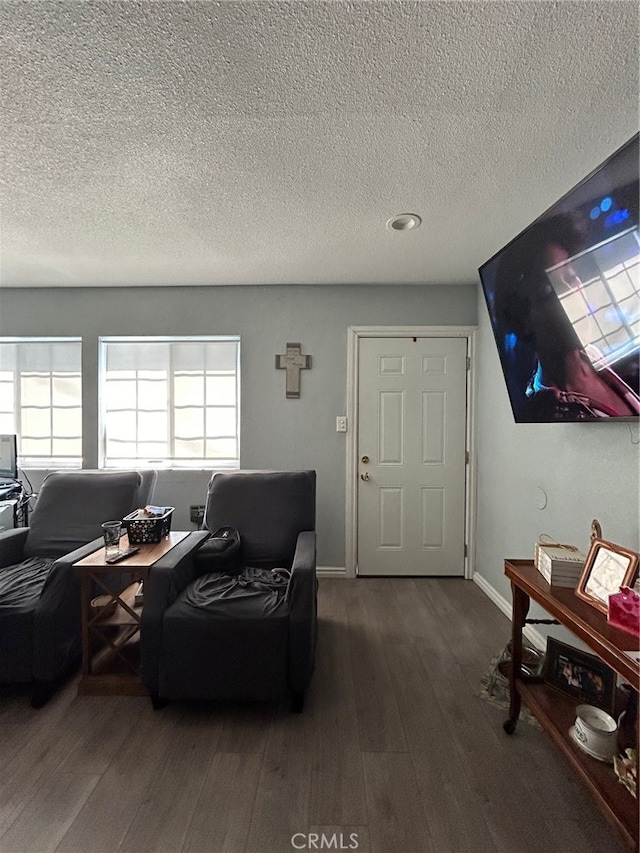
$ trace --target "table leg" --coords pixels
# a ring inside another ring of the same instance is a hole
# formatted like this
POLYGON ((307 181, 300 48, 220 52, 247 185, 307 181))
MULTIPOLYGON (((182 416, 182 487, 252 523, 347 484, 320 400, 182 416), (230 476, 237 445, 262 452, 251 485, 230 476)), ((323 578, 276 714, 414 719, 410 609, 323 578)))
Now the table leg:
POLYGON ((510 695, 509 718, 504 722, 503 727, 506 733, 511 734, 515 732, 521 709, 521 697, 516 682, 521 673, 522 653, 522 632, 530 604, 530 597, 520 588, 512 582, 512 631, 511 654, 512 658, 509 677, 510 695))
POLYGON ((85 574, 81 577, 82 637, 82 675, 85 679, 90 673, 91 649, 90 632, 88 624, 90 616, 90 588, 91 578, 85 574))

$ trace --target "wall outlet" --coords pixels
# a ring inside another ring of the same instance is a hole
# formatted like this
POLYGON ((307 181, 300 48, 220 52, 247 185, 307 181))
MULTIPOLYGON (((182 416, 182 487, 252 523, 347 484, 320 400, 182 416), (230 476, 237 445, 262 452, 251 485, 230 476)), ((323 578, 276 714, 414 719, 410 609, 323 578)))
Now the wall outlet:
POLYGON ((338 416, 336 419, 336 432, 347 432, 347 416, 338 416))
POLYGON ((203 522, 205 509, 204 505, 190 505, 190 519, 192 523, 196 524, 200 524, 203 522))

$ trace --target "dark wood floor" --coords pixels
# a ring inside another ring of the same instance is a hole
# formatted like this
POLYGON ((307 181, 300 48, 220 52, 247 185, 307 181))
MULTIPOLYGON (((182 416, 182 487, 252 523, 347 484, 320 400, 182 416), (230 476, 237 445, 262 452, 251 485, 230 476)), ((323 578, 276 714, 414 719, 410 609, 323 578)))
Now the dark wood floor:
POLYGON ((368 853, 617 853, 623 849, 580 785, 539 729, 521 722, 513 738, 502 732, 504 713, 479 697, 481 677, 509 637, 509 622, 472 582, 455 579, 321 579, 319 597, 320 622, 317 668, 303 714, 290 714, 284 701, 281 706, 172 704, 155 713, 147 699, 122 697, 78 697, 73 681, 40 711, 31 710, 24 692, 0 697, 0 852, 5 853, 116 853, 178 853, 291 853, 297 849, 350 849, 368 853), (309 833, 326 836, 324 848, 309 833))

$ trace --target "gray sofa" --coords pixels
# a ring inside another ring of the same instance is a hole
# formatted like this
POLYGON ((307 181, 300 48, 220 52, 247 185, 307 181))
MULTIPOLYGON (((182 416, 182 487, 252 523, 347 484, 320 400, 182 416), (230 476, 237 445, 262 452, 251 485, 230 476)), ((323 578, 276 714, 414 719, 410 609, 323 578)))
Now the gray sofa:
POLYGON ((316 609, 316 535, 315 531, 316 475, 314 471, 244 471, 214 474, 209 483, 204 525, 212 534, 224 527, 239 531, 242 556, 229 558, 227 550, 217 548, 221 537, 211 539, 176 568, 153 566, 145 590, 145 606, 142 614, 141 641, 143 680, 157 708, 167 699, 236 699, 275 700, 290 691, 293 710, 300 711, 314 668, 317 626, 316 609))
POLYGON ((81 655, 81 618, 79 577, 72 564, 102 545, 101 522, 121 518, 138 506, 149 502, 155 485, 156 471, 127 471, 73 471, 53 472, 45 478, 30 518, 30 526, 0 532, 0 683, 30 683, 32 687, 32 704, 37 708, 51 697, 60 678, 76 665, 81 655))

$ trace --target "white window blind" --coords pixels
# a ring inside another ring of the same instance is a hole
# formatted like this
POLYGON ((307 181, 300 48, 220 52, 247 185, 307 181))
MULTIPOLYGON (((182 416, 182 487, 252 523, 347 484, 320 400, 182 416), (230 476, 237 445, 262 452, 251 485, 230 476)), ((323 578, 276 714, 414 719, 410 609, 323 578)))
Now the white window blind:
POLYGON ((76 338, 5 338, 0 338, 0 433, 17 433, 20 466, 24 468, 82 467, 82 411, 81 340, 76 338))
POLYGON ((107 467, 150 464, 171 468, 239 467, 240 342, 238 337, 140 338, 101 338, 100 376, 102 464, 107 467))

